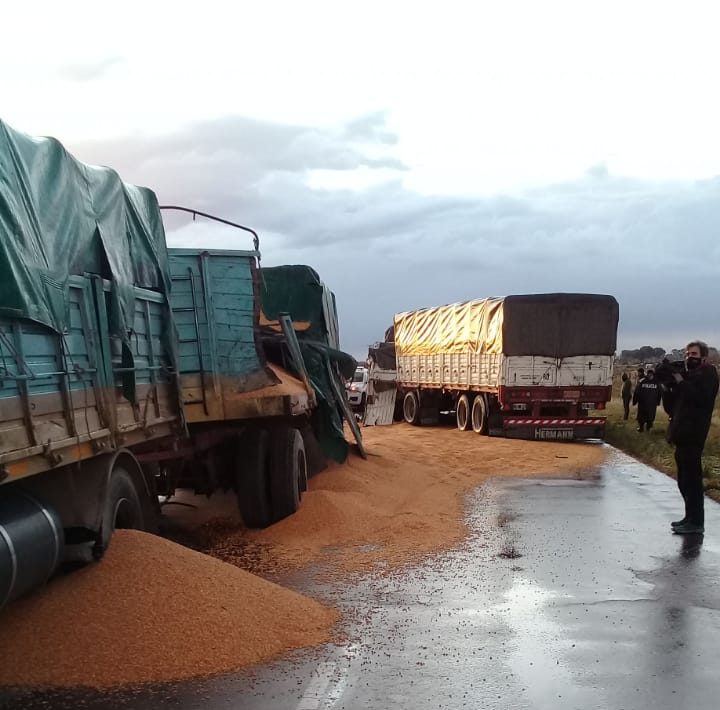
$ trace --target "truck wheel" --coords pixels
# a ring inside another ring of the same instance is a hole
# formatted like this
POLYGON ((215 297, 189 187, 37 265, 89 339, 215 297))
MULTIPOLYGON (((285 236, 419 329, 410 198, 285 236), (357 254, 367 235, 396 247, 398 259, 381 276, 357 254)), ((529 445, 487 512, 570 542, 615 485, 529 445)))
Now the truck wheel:
POLYGON ((245 526, 253 528, 264 528, 274 522, 271 514, 270 499, 270 472, 269 468, 270 456, 269 448, 270 436, 267 431, 252 427, 245 430, 238 440, 234 465, 236 471, 235 486, 239 509, 245 526))
POLYGON ((279 521, 295 513, 299 507, 301 496, 301 492, 307 488, 307 463, 303 439, 298 429, 281 427, 272 432, 271 443, 270 468, 271 476, 270 497, 273 521, 279 521))
POLYGON ((420 407, 418 397, 415 391, 408 391, 405 395, 403 402, 403 415, 406 422, 413 425, 418 425, 420 418, 420 407))
POLYGON ((472 405, 471 416, 472 428, 475 433, 487 435, 488 431, 488 409, 484 394, 478 394, 475 398, 472 405))
POLYGON ((94 550, 95 557, 101 556, 110 544, 110 540, 115 529, 128 529, 145 530, 145 523, 140 498, 132 478, 128 471, 120 465, 116 465, 112 470, 108 484, 105 506, 102 521, 102 550, 94 550))
POLYGON ((459 398, 456 405, 456 419, 458 430, 467 431, 471 428, 471 407, 469 398, 467 394, 463 394, 459 398))

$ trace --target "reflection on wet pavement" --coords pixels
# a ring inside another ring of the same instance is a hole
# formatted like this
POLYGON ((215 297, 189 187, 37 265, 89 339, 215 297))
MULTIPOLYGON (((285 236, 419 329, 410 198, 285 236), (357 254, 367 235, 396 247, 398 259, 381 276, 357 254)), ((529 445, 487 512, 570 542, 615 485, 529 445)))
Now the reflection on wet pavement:
POLYGON ((3 708, 221 708, 314 710, 324 708, 561 708, 716 708, 718 680, 714 662, 720 650, 720 508, 707 500, 706 536, 672 536, 668 522, 678 516, 679 498, 674 481, 616 452, 599 477, 592 480, 496 480, 478 490, 467 503, 471 534, 466 544, 415 568, 356 580, 347 589, 323 582, 322 570, 286 582, 343 608, 348 621, 342 641, 235 676, 120 693, 5 693, 3 708))

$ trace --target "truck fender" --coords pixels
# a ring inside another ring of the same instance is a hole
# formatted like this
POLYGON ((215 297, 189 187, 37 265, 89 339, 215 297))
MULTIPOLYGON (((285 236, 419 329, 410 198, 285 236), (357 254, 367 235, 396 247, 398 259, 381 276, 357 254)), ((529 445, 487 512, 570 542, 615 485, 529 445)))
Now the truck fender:
MULTIPOLYGON (((102 500, 104 504, 112 473, 116 465, 120 465, 128 472, 132 479, 142 507, 144 527, 145 532, 158 533, 159 502, 155 493, 154 476, 152 472, 145 471, 133 453, 127 449, 120 449, 112 454, 112 463, 106 470, 102 500)), ((102 511, 104 505, 99 509, 102 511)))
POLYGON ((146 530, 155 531, 157 523, 156 507, 157 501, 152 494, 153 486, 134 455, 128 449, 120 449, 87 460, 30 477, 21 483, 22 489, 53 507, 59 516, 64 528, 84 529, 97 533, 100 529, 111 475, 116 465, 121 465, 131 477, 141 502, 146 530))

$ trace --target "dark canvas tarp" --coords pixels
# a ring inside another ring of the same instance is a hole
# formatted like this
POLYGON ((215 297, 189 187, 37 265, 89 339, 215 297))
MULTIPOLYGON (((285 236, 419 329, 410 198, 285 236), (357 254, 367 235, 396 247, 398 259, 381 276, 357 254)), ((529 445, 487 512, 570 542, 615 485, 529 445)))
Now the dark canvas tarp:
POLYGON ((89 166, 73 158, 56 139, 32 138, 11 129, 0 120, 0 314, 28 318, 61 332, 65 329, 67 316, 67 285, 69 275, 97 274, 111 280, 113 309, 110 326, 114 334, 127 338, 128 325, 133 322, 134 286, 169 292, 169 283, 164 232, 155 194, 147 189, 124 184, 115 172, 107 168, 89 166))
POLYGON ((368 357, 377 364, 378 367, 385 370, 395 370, 397 366, 396 361, 395 342, 382 342, 368 349, 368 357))
POLYGON ((513 295, 505 297, 503 303, 503 352, 507 355, 536 355, 552 357, 569 357, 586 354, 601 355, 611 355, 615 353, 619 311, 617 300, 610 295, 561 293, 555 294, 513 295))

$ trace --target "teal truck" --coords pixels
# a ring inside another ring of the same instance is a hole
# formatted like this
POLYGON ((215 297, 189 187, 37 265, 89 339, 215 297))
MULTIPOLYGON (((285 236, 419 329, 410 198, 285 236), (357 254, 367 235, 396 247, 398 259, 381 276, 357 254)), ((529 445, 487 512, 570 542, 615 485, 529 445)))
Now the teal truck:
POLYGON ((55 139, 27 137, 0 122, 0 606, 48 579, 65 560, 100 558, 117 526, 153 530, 160 511, 159 497, 170 498, 179 487, 207 495, 218 489, 235 489, 241 513, 248 527, 265 527, 296 511, 309 475, 323 467, 327 456, 342 461, 349 451, 343 433, 342 381, 354 371, 355 361, 340 351, 334 296, 309 266, 261 269, 257 236, 249 250, 167 249, 160 207, 152 190, 124 184, 114 171, 77 162, 55 139))

